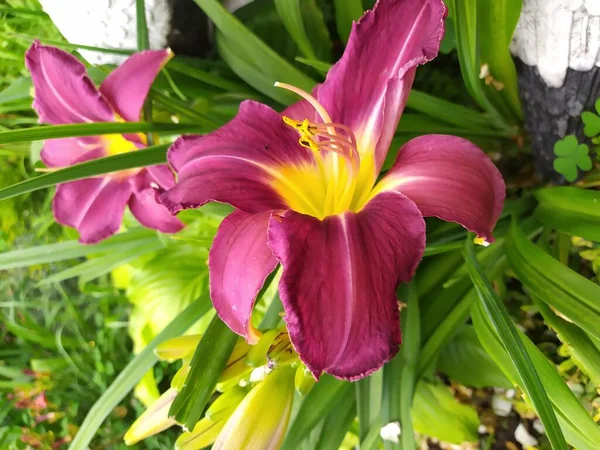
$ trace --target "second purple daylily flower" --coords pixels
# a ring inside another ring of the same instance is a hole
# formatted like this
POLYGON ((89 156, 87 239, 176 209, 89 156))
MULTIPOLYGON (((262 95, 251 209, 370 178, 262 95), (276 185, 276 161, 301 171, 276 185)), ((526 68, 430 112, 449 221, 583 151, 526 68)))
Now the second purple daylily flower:
MULTIPOLYGON (((138 121, 145 98, 157 74, 170 57, 170 50, 143 52, 133 55, 107 77, 98 90, 88 77, 84 65, 73 56, 61 50, 35 42, 27 52, 26 63, 31 75, 35 90, 34 106, 42 123, 59 124, 123 121, 138 121)), ((78 229, 81 243, 95 243, 117 232, 121 224, 124 211, 127 206, 142 225, 169 233, 179 231, 184 225, 155 200, 157 189, 167 189, 174 186, 174 177, 167 165, 158 165, 141 169, 118 172, 101 177, 84 179, 59 185, 53 201, 53 209, 56 220, 60 223, 78 229)), ((63 167, 102 157, 145 148, 145 136, 138 134, 116 134, 97 137, 64 138, 45 141, 41 156, 42 161, 49 167, 63 167)))
POLYGON ((204 136, 182 137, 169 149, 168 160, 179 175, 179 183, 159 198, 173 213, 214 201, 229 203, 238 209, 222 222, 209 256, 211 298, 220 317, 236 332, 253 342, 257 337, 250 320, 255 299, 265 280, 279 263, 284 267, 279 289, 290 337, 302 360, 317 378, 323 372, 352 381, 372 373, 397 353, 401 338, 396 287, 411 278, 425 251, 425 215, 459 223, 485 240, 492 241, 492 231, 503 207, 505 186, 499 172, 483 152, 464 138, 431 134, 411 140, 403 146, 394 166, 381 180, 377 180, 414 79, 416 67, 436 57, 444 31, 443 25, 446 9, 441 0, 382 0, 355 25, 344 55, 312 95, 285 84, 278 85, 297 93, 305 99, 280 114, 266 106, 252 101, 242 103, 238 116, 219 130, 204 136))

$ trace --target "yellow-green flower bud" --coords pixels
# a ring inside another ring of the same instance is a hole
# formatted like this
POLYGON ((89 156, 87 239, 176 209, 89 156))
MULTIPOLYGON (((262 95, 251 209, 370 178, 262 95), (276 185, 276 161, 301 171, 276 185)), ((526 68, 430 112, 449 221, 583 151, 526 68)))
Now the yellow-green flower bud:
POLYGON ((290 364, 298 359, 297 353, 295 352, 288 335, 287 332, 280 332, 271 345, 267 353, 268 366, 273 367, 280 365, 290 364))
POLYGON ((294 395, 294 380, 295 368, 287 366, 277 368, 251 390, 229 419, 213 446, 213 450, 246 449, 276 450, 280 448, 288 426, 294 395))
POLYGON ((179 436, 175 444, 175 450, 199 450, 209 446, 214 443, 226 423, 226 419, 214 422, 207 418, 204 418, 199 421, 191 432, 185 432, 179 436))
POLYGON ((296 370, 295 379, 295 387, 298 393, 303 396, 307 395, 312 389, 316 382, 314 377, 304 364, 300 364, 296 370))
POLYGON ((251 348, 246 357, 246 362, 249 366, 254 367, 259 367, 267 364, 267 353, 273 342, 280 332, 281 331, 275 330, 271 330, 263 334, 258 343, 251 348))
POLYGON ((225 420, 231 415, 237 406, 241 403, 249 390, 238 386, 235 386, 222 394, 213 402, 206 412, 205 417, 214 422, 225 420))
POLYGON ((181 359, 193 354, 201 339, 202 335, 198 334, 193 335, 186 335, 165 341, 157 346, 155 350, 155 353, 159 359, 171 362, 176 360, 181 359))
POLYGON ((125 434, 124 439, 126 445, 132 445, 148 437, 158 433, 170 427, 176 423, 173 419, 169 418, 168 413, 171 405, 177 394, 177 390, 171 388, 159 397, 132 425, 125 434))
POLYGON ((243 340, 240 340, 236 345, 228 361, 226 366, 218 379, 217 390, 222 392, 235 385, 242 379, 249 375, 252 369, 246 362, 246 357, 252 348, 253 347, 243 340))
POLYGON ((183 389, 185 382, 190 371, 190 364, 184 364, 176 373, 171 382, 171 387, 179 391, 183 389))

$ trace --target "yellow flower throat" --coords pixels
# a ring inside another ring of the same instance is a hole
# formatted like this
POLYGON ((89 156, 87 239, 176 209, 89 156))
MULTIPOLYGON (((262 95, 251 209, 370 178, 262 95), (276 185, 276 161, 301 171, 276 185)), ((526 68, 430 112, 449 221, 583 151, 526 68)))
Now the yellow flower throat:
POLYGON ((366 202, 375 182, 374 162, 371 151, 360 153, 355 135, 351 129, 343 124, 333 123, 329 115, 322 105, 311 95, 291 85, 276 82, 276 86, 289 90, 299 95, 309 102, 321 118, 322 123, 315 123, 305 119, 300 121, 284 116, 283 122, 297 131, 299 135, 298 145, 311 150, 315 162, 308 162, 302 165, 290 165, 277 168, 273 177, 273 187, 284 199, 292 210, 322 219, 328 216, 351 211, 358 212, 366 202))

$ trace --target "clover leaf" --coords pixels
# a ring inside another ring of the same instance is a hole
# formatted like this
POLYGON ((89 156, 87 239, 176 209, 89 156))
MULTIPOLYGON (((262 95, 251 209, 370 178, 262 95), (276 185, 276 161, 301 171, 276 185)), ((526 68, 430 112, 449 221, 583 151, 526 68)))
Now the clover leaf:
POLYGON ((564 176, 567 181, 571 182, 575 181, 578 175, 578 169, 585 171, 592 169, 592 162, 589 153, 589 146, 579 143, 574 135, 569 135, 564 138, 556 142, 554 146, 554 152, 557 157, 554 161, 553 166, 556 171, 564 176))
POLYGON ((592 138, 600 134, 600 97, 595 104, 595 108, 598 114, 591 112, 587 111, 582 113, 581 117, 584 123, 584 134, 588 137, 592 138))

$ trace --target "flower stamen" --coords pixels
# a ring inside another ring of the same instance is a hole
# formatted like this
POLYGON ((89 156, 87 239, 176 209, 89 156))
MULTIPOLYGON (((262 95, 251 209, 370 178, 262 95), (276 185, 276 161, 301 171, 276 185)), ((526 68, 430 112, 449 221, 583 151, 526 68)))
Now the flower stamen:
POLYGON ((300 134, 299 143, 303 147, 308 148, 317 154, 321 151, 327 151, 335 153, 346 159, 353 170, 358 170, 360 162, 359 155, 355 145, 356 140, 353 133, 346 127, 342 125, 333 123, 320 125, 311 123, 308 119, 301 121, 297 121, 286 116, 283 116, 284 123, 293 128, 300 134), (349 135, 345 136, 340 134, 333 134, 328 130, 340 128, 349 135))

